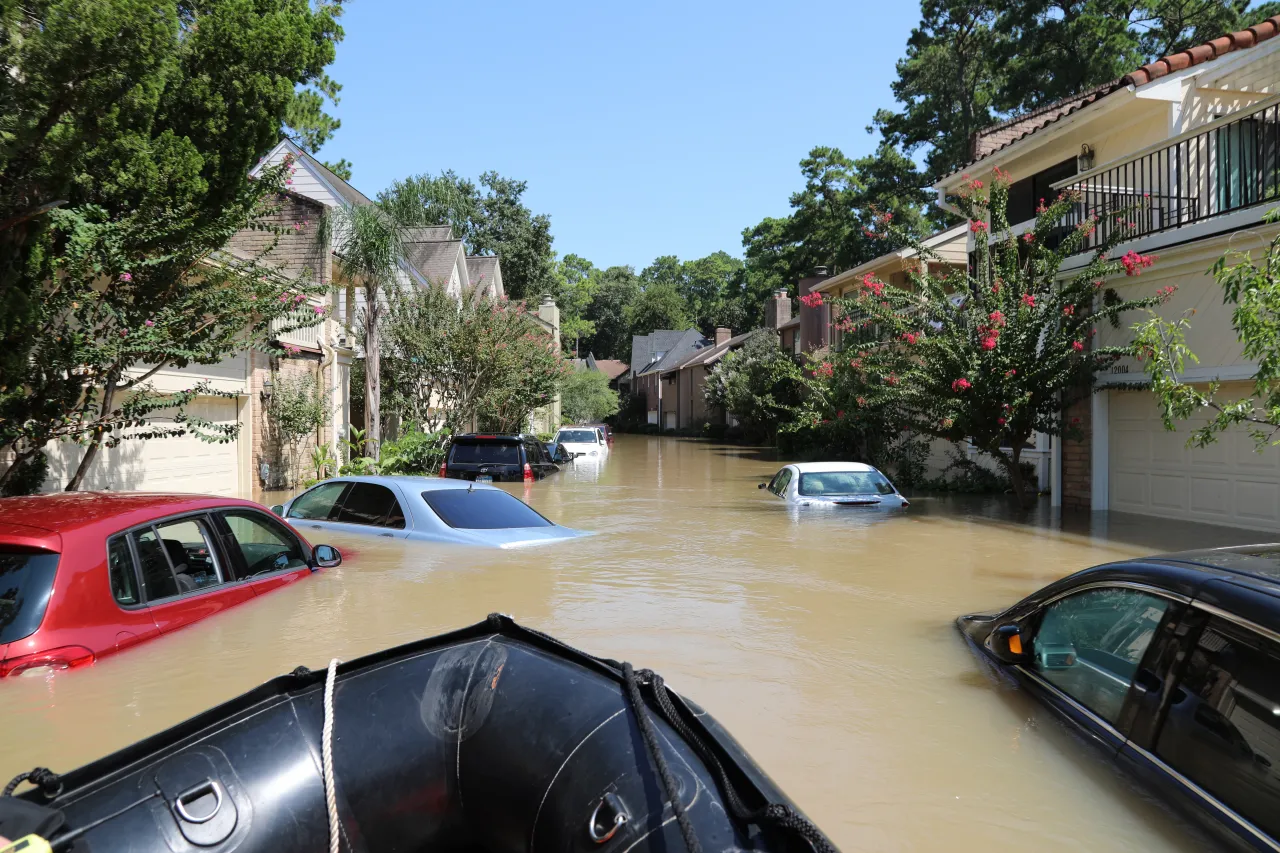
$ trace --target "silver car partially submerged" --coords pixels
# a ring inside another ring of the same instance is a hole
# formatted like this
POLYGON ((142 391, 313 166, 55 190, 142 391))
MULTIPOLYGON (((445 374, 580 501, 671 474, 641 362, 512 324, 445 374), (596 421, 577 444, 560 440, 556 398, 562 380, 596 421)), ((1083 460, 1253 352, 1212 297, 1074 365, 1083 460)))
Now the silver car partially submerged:
POLYGON ((504 548, 515 548, 577 538, 586 534, 551 522, 517 498, 496 487, 480 483, 430 477, 388 476, 354 476, 327 479, 272 510, 302 531, 330 531, 346 534, 504 548))
POLYGON ((851 506, 896 508, 909 506, 908 502, 879 470, 865 463, 842 462, 814 462, 787 465, 778 471, 769 482, 760 484, 758 488, 765 489, 793 506, 851 506))

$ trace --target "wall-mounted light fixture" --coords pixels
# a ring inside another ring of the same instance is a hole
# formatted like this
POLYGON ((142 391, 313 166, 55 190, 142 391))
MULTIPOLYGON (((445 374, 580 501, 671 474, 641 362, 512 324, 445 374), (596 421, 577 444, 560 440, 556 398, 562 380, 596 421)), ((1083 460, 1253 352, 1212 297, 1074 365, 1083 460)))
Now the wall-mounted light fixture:
POLYGON ((1090 145, 1086 143, 1081 145, 1081 149, 1077 159, 1077 174, 1086 172, 1092 169, 1094 165, 1094 151, 1090 145))
POLYGON ((273 388, 273 381, 269 378, 263 380, 261 393, 262 399, 269 399, 271 396, 273 388))

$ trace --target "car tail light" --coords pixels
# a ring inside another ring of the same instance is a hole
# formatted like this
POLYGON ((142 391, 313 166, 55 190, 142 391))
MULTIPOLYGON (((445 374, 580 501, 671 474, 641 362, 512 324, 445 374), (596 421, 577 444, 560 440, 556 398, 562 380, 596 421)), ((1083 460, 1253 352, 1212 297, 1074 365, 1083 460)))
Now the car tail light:
POLYGON ((446 463, 442 463, 440 468, 439 475, 441 478, 447 477, 447 461, 446 463))
POLYGON ((35 674, 41 670, 54 671, 72 668, 93 663, 96 657, 90 649, 79 646, 67 646, 46 651, 10 658, 0 662, 0 677, 28 674, 35 674))
POLYGON ((523 466, 523 479, 526 481, 531 481, 534 479, 534 475, 530 465, 527 461, 523 466))

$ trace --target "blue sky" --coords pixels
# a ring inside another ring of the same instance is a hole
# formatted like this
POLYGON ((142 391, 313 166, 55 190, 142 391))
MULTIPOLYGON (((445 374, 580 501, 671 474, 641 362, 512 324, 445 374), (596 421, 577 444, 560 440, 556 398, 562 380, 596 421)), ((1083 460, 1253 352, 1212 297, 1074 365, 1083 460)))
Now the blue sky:
POLYGON ((814 144, 835 145, 853 157, 871 151, 876 139, 864 130, 876 108, 892 104, 889 85, 920 7, 914 2, 702 2, 629 4, 496 2, 428 3, 421 0, 353 0, 343 17, 346 36, 331 74, 345 87, 336 113, 343 126, 321 153, 322 159, 348 158, 354 165, 353 183, 371 197, 399 176, 449 169, 473 178, 488 169, 528 181, 527 205, 551 216, 556 252, 581 254, 600 266, 629 263, 639 269, 663 253, 691 260, 719 249, 741 254, 741 229, 788 210, 787 196, 801 185, 797 163, 814 144))

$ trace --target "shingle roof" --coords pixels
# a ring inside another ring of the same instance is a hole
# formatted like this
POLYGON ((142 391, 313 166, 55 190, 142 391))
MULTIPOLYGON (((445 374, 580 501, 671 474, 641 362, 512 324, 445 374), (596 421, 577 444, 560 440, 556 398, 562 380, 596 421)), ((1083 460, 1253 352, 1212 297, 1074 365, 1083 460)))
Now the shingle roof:
POLYGON ((711 345, 692 351, 678 362, 664 367, 663 372, 669 372, 699 365, 703 365, 716 362, 726 353, 742 346, 751 335, 756 333, 757 330, 736 336, 718 345, 711 345))
POLYGON ((706 341, 695 328, 683 331, 669 330, 657 330, 645 336, 633 336, 632 353, 630 368, 635 375, 646 373, 682 358, 695 348, 697 341, 706 341))
POLYGON ((1231 52, 1252 47, 1280 35, 1280 15, 1275 15, 1257 24, 1153 61, 1115 80, 1076 95, 1048 104, 974 133, 970 147, 971 160, 955 170, 953 174, 1122 88, 1144 85, 1163 76, 1211 61, 1231 52))
POLYGON ((491 295, 496 298, 501 295, 496 289, 498 281, 497 274, 499 260, 498 256, 469 256, 465 259, 471 286, 491 295))
POLYGON ((595 359, 595 369, 605 374, 611 381, 626 372, 629 369, 627 363, 620 360, 608 359, 595 359))
POLYGON ((433 283, 447 283, 460 253, 464 251, 462 241, 435 241, 431 242, 414 242, 405 244, 406 259, 424 278, 433 283))
POLYGON ((406 242, 416 243, 421 242, 429 242, 452 241, 456 239, 451 226, 447 225, 439 226, 419 226, 406 229, 406 242))

